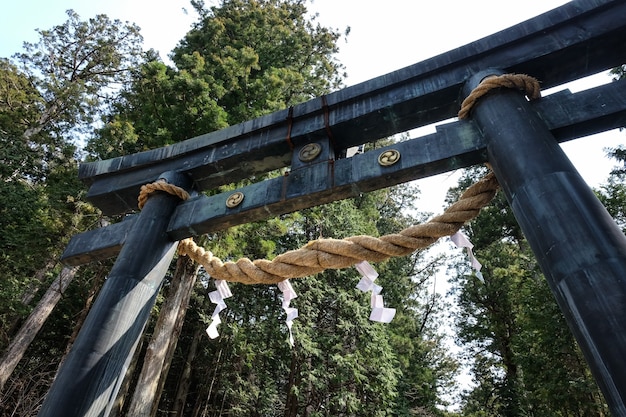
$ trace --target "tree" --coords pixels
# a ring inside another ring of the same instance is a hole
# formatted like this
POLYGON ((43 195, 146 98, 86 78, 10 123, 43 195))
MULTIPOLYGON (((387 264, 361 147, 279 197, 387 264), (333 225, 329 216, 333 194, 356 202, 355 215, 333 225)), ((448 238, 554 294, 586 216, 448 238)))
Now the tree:
MULTIPOLYGON (((40 42, 24 45, 24 52, 14 55, 12 60, 0 59, 0 176, 3 186, 0 190, 0 231, 6 239, 0 252, 3 261, 0 270, 4 278, 0 284, 2 336, 0 345, 4 348, 24 318, 29 314, 40 287, 53 281, 62 269, 57 260, 71 234, 98 225, 101 218, 97 211, 82 201, 83 187, 76 175, 78 145, 103 109, 103 103, 126 78, 129 65, 134 65, 141 50, 141 39, 135 26, 112 21, 103 15, 83 22, 76 13, 68 10, 68 21, 49 30, 39 30, 40 42)), ((42 324, 62 297, 56 290, 58 283, 47 292, 55 296, 44 298, 22 326, 21 334, 42 324)), ((17 357, 22 357, 30 342, 12 345, 11 358, 4 357, 2 365, 3 372, 10 372, 17 357)), ((78 287, 88 286, 93 269, 84 267, 78 287)), ((65 345, 48 350, 62 356, 65 345)), ((16 402, 16 410, 20 406, 18 396, 4 397, 16 402)), ((41 366, 29 360, 23 367, 41 366)), ((56 343, 66 343, 67 339, 58 337, 56 343)), ((8 407, 10 401, 2 401, 8 407)), ((3 373, 2 380, 9 377, 3 373)))
POLYGON ((15 316, 28 313, 20 301, 22 293, 28 284, 25 277, 32 276, 45 265, 46 256, 41 256, 51 248, 48 242, 39 237, 54 234, 54 222, 45 214, 47 207, 47 197, 44 189, 39 185, 46 172, 45 147, 41 144, 23 139, 23 134, 30 120, 40 117, 37 105, 40 99, 39 92, 33 87, 28 78, 7 60, 1 59, 0 66, 0 179, 4 187, 0 188, 0 231, 4 237, 0 250, 1 261, 0 271, 5 278, 0 284, 2 326, 9 334, 3 337, 3 346, 12 331, 15 316))
POLYGON ((52 131, 59 135, 77 128, 88 127, 101 112, 101 106, 127 80, 129 69, 137 65, 141 52, 142 39, 136 25, 124 24, 118 20, 111 21, 106 15, 99 15, 86 21, 81 21, 79 16, 73 10, 67 10, 68 19, 64 24, 56 26, 50 30, 38 30, 41 39, 36 44, 24 43, 24 52, 16 54, 15 58, 35 88, 40 92, 41 98, 40 114, 37 119, 29 121, 27 129, 22 133, 27 140, 45 129, 52 131))
POLYGON ((13 371, 23 356, 27 348, 40 330, 51 311, 67 288, 73 279, 76 272, 73 268, 64 268, 50 287, 38 305, 31 313, 32 319, 27 319, 25 325, 21 328, 19 333, 14 337, 6 351, 0 360, 0 392, 3 389, 5 384, 13 371))
MULTIPOLYGON (((220 336, 216 341, 201 340, 189 381, 186 415, 309 415, 414 415, 419 409, 428 415, 438 415, 438 390, 450 380, 455 368, 454 363, 442 353, 441 336, 437 334, 436 315, 424 313, 431 307, 423 304, 424 278, 415 279, 416 271, 426 271, 419 254, 414 257, 400 258, 377 265, 387 304, 398 308, 398 314, 390 326, 369 321, 369 294, 362 294, 354 288, 359 278, 355 270, 327 271, 322 274, 291 281, 299 297, 293 301, 301 313, 294 324, 295 346, 289 350, 283 312, 280 307, 280 294, 275 287, 231 285, 233 297, 227 299, 228 309, 221 314, 224 322, 219 328, 220 336)), ((392 227, 396 231, 407 220, 395 210, 384 208, 386 214, 396 213, 395 217, 381 221, 381 209, 389 205, 384 202, 395 198, 396 191, 384 191, 307 210, 265 223, 246 225, 213 237, 211 248, 217 256, 237 256, 267 257, 267 250, 280 252, 300 246, 307 241, 321 236, 339 238, 355 234, 378 234, 392 227), (231 233, 248 237, 241 240, 231 233)), ((192 311, 212 311, 212 306, 199 307, 207 301, 197 297, 192 311)), ((181 342, 195 349, 197 338, 191 336, 181 342)), ((162 399, 161 410, 169 409, 162 399)))
POLYGON ((169 370, 170 363, 182 328, 190 296, 196 281, 198 267, 183 257, 179 257, 177 261, 177 268, 170 282, 170 292, 161 307, 160 313, 153 332, 153 336, 148 345, 145 359, 128 412, 131 416, 155 415, 159 397, 169 370), (147 407, 148 403, 152 407, 147 407))
POLYGON ((132 86, 123 92, 123 99, 114 107, 98 137, 91 140, 87 148, 95 158, 108 158, 167 145, 257 117, 327 93, 340 85, 342 67, 332 56, 337 50, 336 42, 341 34, 308 20, 305 1, 267 0, 260 1, 240 0, 225 0, 219 5, 206 10, 201 2, 192 2, 201 18, 175 48, 171 56, 176 68, 167 67, 154 53, 147 56, 147 63, 133 73, 132 86))
POLYGON ((341 67, 332 56, 337 50, 336 42, 340 34, 308 19, 305 0, 286 1, 282 0, 224 0, 220 7, 205 9, 202 2, 193 0, 192 4, 200 16, 200 20, 173 51, 172 59, 178 63, 184 62, 196 52, 205 59, 206 75, 216 81, 216 98, 219 105, 229 111, 229 124, 242 122, 272 111, 279 110, 338 88, 342 78, 341 67))
POLYGON ((75 135, 88 129, 102 109, 103 102, 128 75, 128 67, 137 61, 142 42, 137 27, 110 20, 104 15, 85 21, 80 21, 79 16, 70 9, 67 22, 48 30, 39 30, 40 40, 36 44, 24 43, 24 52, 15 55, 12 63, 5 59, 0 60, 0 136, 2 147, 0 177, 7 186, 0 205, 7 218, 2 230, 17 241, 8 243, 7 248, 17 248, 19 253, 6 254, 8 259, 24 258, 22 241, 28 241, 31 247, 40 243, 33 235, 52 236, 44 247, 33 251, 34 257, 45 264, 50 257, 42 254, 46 251, 53 254, 52 259, 56 259, 66 233, 59 234, 61 229, 71 229, 74 212, 83 208, 79 196, 83 186, 76 179, 76 145, 80 138, 75 135), (29 228, 36 228, 38 224, 45 225, 46 231, 36 230, 31 234, 29 228), (19 213, 17 218, 10 213, 19 213))
MULTIPOLYGON (((466 349, 465 358, 470 361, 476 386, 465 392, 463 414, 469 416, 506 416, 539 415, 545 416, 586 415, 605 416, 607 410, 596 385, 539 268, 503 196, 499 195, 490 207, 486 209, 465 229, 475 246, 475 252, 483 264, 484 283, 468 272, 465 263, 457 265, 456 288, 459 310, 455 316, 458 332, 458 340, 466 349)), ((471 169, 459 183, 464 184, 477 178, 478 172, 471 169)))
MULTIPOLYGON (((122 92, 122 100, 115 104, 98 136, 89 142, 88 150, 95 158, 107 158, 166 145, 252 118, 327 92, 329 87, 339 85, 338 66, 332 58, 338 34, 320 26, 314 27, 306 18, 304 3, 299 1, 227 1, 206 11, 200 3, 193 3, 202 17, 171 56, 176 68, 166 66, 155 54, 148 54, 146 63, 134 71, 132 82, 122 92), (229 31, 215 30, 222 26, 229 26, 229 31), (267 32, 275 32, 271 39, 267 38, 267 32)), ((148 415, 151 401, 146 399, 149 395, 156 396, 156 391, 152 389, 150 394, 144 392, 133 401, 133 412, 137 415, 148 415), (136 405, 143 405, 141 412, 136 405)), ((142 369, 154 369, 154 362, 146 359, 142 369)), ((153 339, 163 339, 163 335, 155 329, 153 339)), ((185 276, 180 282, 189 282, 191 277, 185 276)), ((162 356, 151 352, 151 357, 162 356)))
MULTIPOLYGON (((159 348, 148 349, 147 360, 138 354, 144 369, 162 375, 151 394, 157 400, 162 386, 159 405, 149 399, 139 413, 206 415, 210 414, 249 415, 440 415, 438 391, 449 380, 455 364, 443 354, 436 324, 437 299, 426 295, 423 278, 413 277, 419 269, 427 275, 434 265, 417 255, 378 264, 388 304, 398 304, 398 321, 390 326, 369 322, 369 296, 354 289, 359 276, 353 269, 334 271, 294 283, 302 316, 296 324, 296 348, 289 349, 280 293, 274 286, 234 286, 218 340, 211 342, 202 334, 212 307, 205 296, 213 284, 201 274, 194 288, 182 329, 179 325, 186 306, 185 287, 176 287, 191 276, 183 272, 181 280, 166 277, 167 302, 159 302, 145 338, 156 340, 172 337, 159 348), (164 317, 176 310, 177 316, 173 327, 161 326, 157 313, 164 317)), ((339 34, 307 20, 305 1, 232 1, 206 10, 194 3, 202 17, 171 56, 175 67, 166 66, 153 52, 146 53, 144 63, 132 69, 131 80, 119 91, 96 135, 88 143, 91 158, 108 158, 172 143, 276 110, 325 93, 339 85, 341 66, 332 59, 339 34)), ((213 234, 206 238, 216 254, 228 259, 243 256, 270 258, 320 236, 339 237, 360 233, 377 234, 395 231, 411 219, 401 216, 403 189, 397 188, 213 234)), ((66 303, 60 303, 27 357, 34 360, 22 369, 45 368, 41 384, 30 391, 32 409, 52 376, 50 364, 39 361, 48 351, 52 364, 66 350, 63 342, 71 339, 73 317, 81 318, 84 305, 69 300, 86 298, 84 286, 70 286, 66 303)), ((68 111, 45 95, 28 138, 45 137, 53 141, 61 138, 60 132, 77 132, 67 120, 90 121, 84 109, 96 102, 91 90, 77 86, 77 107, 68 111), (58 115, 59 125, 47 124, 47 115, 58 115)), ((63 179, 71 170, 57 168, 44 171, 40 178, 48 186, 56 175, 63 179)), ((80 198, 62 199, 63 188, 53 187, 55 201, 68 201, 77 207, 80 198)), ((70 29, 53 30, 52 39, 63 39, 70 29)), ((17 408, 28 416, 27 402, 21 402, 17 408)), ((182 258, 177 271, 189 266, 182 258)), ((32 61, 47 62, 43 54, 32 61)))

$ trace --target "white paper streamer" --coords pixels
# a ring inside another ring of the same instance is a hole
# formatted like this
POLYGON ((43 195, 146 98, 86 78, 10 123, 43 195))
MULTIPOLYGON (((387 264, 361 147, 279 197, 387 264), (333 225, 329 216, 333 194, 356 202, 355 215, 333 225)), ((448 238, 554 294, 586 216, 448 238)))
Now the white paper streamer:
POLYGON ((382 287, 374 283, 375 280, 379 275, 367 261, 363 261, 354 265, 362 277, 356 287, 358 289, 364 292, 371 291, 371 303, 372 311, 369 319, 376 322, 387 323, 391 322, 396 313, 396 309, 389 308, 385 308, 382 295, 380 295, 382 287))
POLYGON ((212 320, 206 331, 208 335, 211 339, 216 339, 219 335, 217 327, 221 322, 219 315, 220 312, 227 308, 224 299, 232 296, 231 292, 226 281, 222 280, 215 280, 216 290, 209 293, 209 297, 211 301, 217 305, 212 315, 212 320))
POLYGON ((297 308, 290 307, 291 300, 297 297, 297 295, 288 280, 283 281, 278 283, 278 288, 282 291, 283 295, 283 299, 282 306, 286 314, 286 324, 288 328, 289 332, 289 342, 292 347, 294 346, 294 340, 293 336, 292 329, 293 320, 298 317, 298 312, 297 308))
POLYGON ((465 235, 458 230, 456 233, 450 236, 450 238, 455 245, 459 248, 466 248, 467 250, 471 265, 475 269, 475 273, 478 279, 484 284, 484 277, 480 271, 482 267, 480 263, 476 258, 473 253, 473 245, 465 235))

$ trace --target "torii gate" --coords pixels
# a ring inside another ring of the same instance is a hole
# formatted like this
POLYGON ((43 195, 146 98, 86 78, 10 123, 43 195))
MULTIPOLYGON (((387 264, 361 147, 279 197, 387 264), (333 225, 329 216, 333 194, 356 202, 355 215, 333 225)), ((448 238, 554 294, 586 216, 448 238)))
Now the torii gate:
POLYGON ((364 192, 477 164, 489 162, 615 417, 626 414, 626 239, 562 151, 557 143, 626 125, 626 80, 574 94, 564 91, 531 103, 511 89, 482 97, 469 119, 440 125, 435 133, 348 158, 335 157, 347 148, 455 117, 461 100, 488 74, 521 73, 537 77, 545 89, 626 63, 626 2, 619 0, 576 0, 518 25, 430 59, 282 111, 163 148, 80 166, 79 177, 90 186, 87 198, 109 216, 135 210, 140 187, 161 178, 190 191, 209 189, 290 165, 290 174, 238 189, 236 204, 229 200, 233 193, 194 197, 184 202, 167 194, 154 194, 140 213, 120 223, 77 235, 71 240, 61 260, 74 266, 120 254, 72 349, 46 397, 39 416, 106 416, 109 412, 172 257, 177 240, 357 195, 364 192), (378 157, 391 150, 394 164, 381 164, 378 157), (320 153, 311 159, 311 147, 320 153))

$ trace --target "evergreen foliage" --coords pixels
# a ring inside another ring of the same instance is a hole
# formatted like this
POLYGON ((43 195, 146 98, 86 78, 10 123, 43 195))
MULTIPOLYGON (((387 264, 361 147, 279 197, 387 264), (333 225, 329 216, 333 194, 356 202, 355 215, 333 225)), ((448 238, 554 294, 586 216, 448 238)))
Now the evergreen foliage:
MULTIPOLYGON (((607 408, 576 343, 524 238, 502 194, 499 194, 491 206, 483 211, 465 230, 475 246, 476 255, 483 264, 484 283, 468 271, 464 263, 456 265, 455 287, 454 292, 458 302, 459 309, 454 316, 458 332, 458 343, 464 347, 464 355, 472 370, 474 386, 466 390, 462 397, 462 414, 466 416, 521 416, 530 415, 553 416, 583 415, 588 416, 607 416, 607 408)), ((459 183, 475 181, 484 169, 474 169, 467 172, 459 183)))
MULTIPOLYGON (((49 30, 39 30, 40 42, 24 44, 24 50, 10 59, 0 58, 0 225, 1 242, 0 247, 0 324, 0 347, 3 351, 61 268, 57 260, 71 235, 99 225, 101 217, 95 209, 83 201, 84 187, 77 179, 77 162, 82 135, 104 108, 105 99, 117 84, 124 81, 141 41, 136 27, 100 16, 81 22, 79 16, 69 10, 68 21, 49 30)), ((98 264, 84 268, 81 277, 69 288, 51 317, 33 317, 28 320, 47 322, 35 343, 22 347, 26 352, 25 357, 1 392, 0 407, 4 415, 35 415, 75 329, 81 319, 99 270, 98 264)))

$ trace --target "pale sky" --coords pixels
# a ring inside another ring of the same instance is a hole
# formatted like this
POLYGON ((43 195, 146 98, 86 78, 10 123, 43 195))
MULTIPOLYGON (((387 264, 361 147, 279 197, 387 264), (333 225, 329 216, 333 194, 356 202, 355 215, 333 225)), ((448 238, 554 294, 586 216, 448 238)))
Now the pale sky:
MULTIPOLYGON (((519 0, 474 0, 470 1, 452 0, 314 0, 308 9, 319 14, 318 20, 323 24, 343 31, 347 26, 351 28, 347 41, 340 40, 339 60, 345 65, 348 73, 347 85, 358 83, 423 60, 463 45, 530 18, 563 4, 564 0, 527 0, 521 8, 519 0)), ((134 22, 142 28, 145 48, 156 48, 164 59, 189 28, 196 16, 187 0, 168 0, 155 5, 155 0, 0 0, 3 4, 0 10, 0 57, 7 57, 20 50, 23 41, 36 41, 36 28, 47 29, 66 20, 65 10, 74 9, 84 20, 102 12, 113 19, 134 22)), ((563 146, 573 162, 590 185, 596 186, 605 180, 613 163, 604 157, 604 148, 624 143, 626 133, 614 131, 569 142, 563 146)), ((431 189, 434 194, 423 199, 433 205, 423 210, 437 212, 442 207, 445 190, 456 183, 455 175, 443 175, 418 181, 424 195, 431 189)), ((604 74, 594 77, 596 84, 610 81, 609 77, 604 74)), ((589 83, 580 83, 573 90, 589 88, 589 83)), ((217 4, 219 0, 207 0, 208 5, 217 4)))
MULTIPOLYGON (((521 8, 518 0, 474 0, 470 1, 452 0, 313 0, 308 9, 319 14, 320 23, 342 30, 350 26, 351 32, 347 43, 341 42, 340 60, 348 67, 350 85, 417 62, 480 38, 563 4, 564 0, 527 0, 521 8)), ((2 4, 0 18, 0 57, 7 57, 19 50, 23 41, 36 41, 35 28, 47 29, 66 20, 65 10, 73 9, 84 19, 103 13, 114 19, 137 23, 142 29, 146 47, 159 50, 164 58, 182 37, 196 18, 188 0, 167 0, 157 5, 151 0, 0 0, 2 4)), ((206 5, 217 4, 219 0, 206 0, 206 5)))

